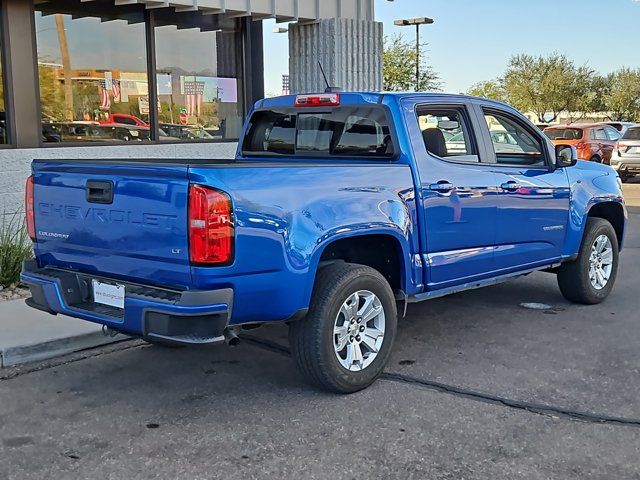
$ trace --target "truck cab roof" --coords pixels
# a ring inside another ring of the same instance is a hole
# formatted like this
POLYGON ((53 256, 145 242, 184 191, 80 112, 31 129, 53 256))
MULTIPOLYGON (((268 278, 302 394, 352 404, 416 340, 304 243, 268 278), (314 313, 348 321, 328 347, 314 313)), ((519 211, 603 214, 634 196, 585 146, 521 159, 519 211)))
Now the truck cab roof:
MULTIPOLYGON (((417 104, 421 102, 430 103, 455 103, 468 102, 481 103, 487 105, 494 105, 503 109, 515 111, 511 106, 497 101, 483 98, 460 94, 452 94, 436 92, 334 92, 339 95, 340 105, 382 104, 386 98, 392 98, 399 102, 406 99, 415 100, 417 104)), ((285 95, 261 100, 255 104, 254 109, 285 108, 289 108, 295 106, 296 98, 301 95, 308 96, 312 96, 331 95, 331 93, 317 92, 309 92, 311 93, 285 95)))

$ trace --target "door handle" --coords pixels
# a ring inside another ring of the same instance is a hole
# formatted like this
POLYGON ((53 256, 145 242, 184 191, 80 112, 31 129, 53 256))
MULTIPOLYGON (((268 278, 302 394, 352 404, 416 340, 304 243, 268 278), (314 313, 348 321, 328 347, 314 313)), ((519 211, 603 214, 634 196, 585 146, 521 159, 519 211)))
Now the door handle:
POLYGON ((112 204, 114 195, 114 185, 112 181, 108 181, 88 180, 86 184, 86 200, 88 203, 107 204, 112 204))
POLYGON ((432 184, 429 187, 430 190, 438 192, 447 192, 451 191, 455 189, 455 187, 453 184, 446 181, 440 181, 440 182, 432 184))
POLYGON ((521 188, 520 184, 514 181, 511 181, 504 183, 501 185, 501 189, 507 191, 515 191, 521 188))

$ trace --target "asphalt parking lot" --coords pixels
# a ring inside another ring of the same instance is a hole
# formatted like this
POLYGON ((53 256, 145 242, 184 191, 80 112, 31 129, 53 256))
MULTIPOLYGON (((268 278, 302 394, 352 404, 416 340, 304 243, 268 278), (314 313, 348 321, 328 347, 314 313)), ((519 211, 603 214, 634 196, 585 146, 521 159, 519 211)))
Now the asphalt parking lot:
MULTIPOLYGON (((412 306, 406 319, 401 321, 394 354, 385 376, 369 390, 350 396, 332 396, 306 387, 286 353, 286 328, 259 328, 236 348, 166 350, 131 341, 41 364, 0 372, 0 479, 83 478, 232 478, 271 478, 562 479, 615 479, 640 478, 640 240, 640 208, 635 207, 616 289, 606 303, 595 307, 573 306, 561 297, 553 275, 540 273, 497 286, 412 306), (519 305, 524 302, 543 302, 552 308, 528 311, 519 305)), ((640 182, 625 186, 628 203, 640 206, 640 182)))

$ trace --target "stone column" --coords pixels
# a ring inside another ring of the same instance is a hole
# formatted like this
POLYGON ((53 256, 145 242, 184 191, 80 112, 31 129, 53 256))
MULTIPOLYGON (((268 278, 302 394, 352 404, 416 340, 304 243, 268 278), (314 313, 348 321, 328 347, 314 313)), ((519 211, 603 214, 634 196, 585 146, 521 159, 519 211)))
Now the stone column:
POLYGON ((289 28, 291 93, 322 92, 326 87, 318 65, 319 60, 322 64, 331 86, 341 87, 346 91, 382 91, 383 26, 381 22, 335 18, 308 24, 292 24, 289 28))

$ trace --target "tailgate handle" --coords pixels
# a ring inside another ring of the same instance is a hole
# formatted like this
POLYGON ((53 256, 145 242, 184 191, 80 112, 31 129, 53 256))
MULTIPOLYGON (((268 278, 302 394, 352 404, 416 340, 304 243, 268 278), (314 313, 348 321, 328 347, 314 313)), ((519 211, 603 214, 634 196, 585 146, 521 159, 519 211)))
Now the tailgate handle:
POLYGON ((88 180, 86 184, 86 199, 88 203, 109 204, 113 203, 114 189, 114 185, 112 181, 108 181, 88 180))

